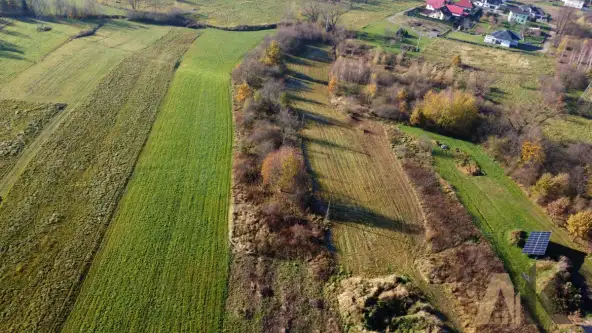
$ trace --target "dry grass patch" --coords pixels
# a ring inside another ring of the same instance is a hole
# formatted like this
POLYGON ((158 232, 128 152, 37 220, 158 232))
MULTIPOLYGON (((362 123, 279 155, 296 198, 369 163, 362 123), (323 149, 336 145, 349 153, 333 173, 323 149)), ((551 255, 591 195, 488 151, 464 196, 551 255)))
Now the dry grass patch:
POLYGON ((2 179, 14 164, 19 157, 21 153, 30 142, 36 138, 39 133, 54 116, 65 108, 64 104, 31 103, 23 101, 8 100, 0 100, 0 179, 2 179))
POLYGON ((541 98, 538 89, 538 80, 541 75, 554 73, 554 59, 541 55, 531 55, 522 53, 477 46, 467 44, 444 39, 437 39, 426 46, 422 53, 427 60, 449 65, 453 56, 460 55, 464 65, 472 67, 476 72, 481 72, 493 81, 492 86, 492 91, 489 97, 496 101, 513 104, 532 101, 541 98))

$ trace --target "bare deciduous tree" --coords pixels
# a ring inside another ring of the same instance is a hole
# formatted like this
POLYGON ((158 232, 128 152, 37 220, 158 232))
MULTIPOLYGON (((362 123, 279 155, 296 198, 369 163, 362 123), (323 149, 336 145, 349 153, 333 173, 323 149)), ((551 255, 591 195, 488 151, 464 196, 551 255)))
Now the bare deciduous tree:
POLYGON ((128 0, 129 3, 132 9, 133 10, 135 11, 139 9, 141 4, 144 1, 142 0, 128 0))
POLYGON ((321 5, 318 0, 313 0, 304 4, 301 10, 301 13, 304 18, 308 21, 313 23, 317 22, 321 14, 321 5))
POLYGON ((549 120, 557 117, 564 113, 564 109, 556 105, 558 104, 550 104, 539 98, 537 101, 529 102, 514 107, 506 113, 506 117, 509 123, 519 136, 527 129, 533 127, 537 127, 549 120))
POLYGON ((560 9, 556 25, 557 26, 555 39, 554 46, 557 47, 562 39, 562 38, 566 31, 567 26, 574 17, 575 13, 575 9, 570 7, 565 6, 560 9))
POLYGON ((324 21, 325 29, 328 32, 333 31, 336 27, 338 22, 341 17, 345 12, 344 8, 337 4, 328 4, 322 7, 322 16, 324 21))

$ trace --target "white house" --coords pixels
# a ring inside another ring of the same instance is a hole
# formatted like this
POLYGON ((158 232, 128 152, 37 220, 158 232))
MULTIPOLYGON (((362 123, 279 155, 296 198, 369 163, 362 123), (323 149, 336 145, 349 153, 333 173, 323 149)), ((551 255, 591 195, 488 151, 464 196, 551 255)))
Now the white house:
POLYGON ((502 0, 478 0, 473 3, 478 7, 485 9, 483 10, 487 10, 494 11, 499 10, 500 6, 503 4, 502 0))
POLYGON ((584 7, 585 1, 583 0, 563 0, 565 6, 574 8, 581 9, 584 7))
POLYGON ((520 39, 522 38, 515 33, 511 31, 506 29, 507 30, 500 30, 496 31, 489 35, 486 35, 484 42, 491 44, 498 44, 507 47, 517 46, 520 39))
POLYGON ((530 16, 530 13, 523 10, 517 7, 513 7, 512 9, 511 7, 508 17, 508 22, 512 23, 515 22, 519 24, 526 24, 527 21, 530 16))

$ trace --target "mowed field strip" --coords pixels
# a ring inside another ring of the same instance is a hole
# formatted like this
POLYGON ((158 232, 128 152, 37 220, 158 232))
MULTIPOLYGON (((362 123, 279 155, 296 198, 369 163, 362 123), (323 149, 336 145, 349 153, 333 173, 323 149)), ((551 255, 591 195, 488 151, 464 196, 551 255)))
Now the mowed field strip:
POLYGON ((305 113, 307 121, 303 134, 305 138, 307 156, 321 195, 326 205, 331 201, 330 219, 335 222, 332 232, 340 263, 353 274, 375 276, 396 272, 408 274, 414 260, 413 253, 418 254, 415 238, 423 236, 423 215, 417 199, 400 165, 392 151, 383 127, 371 121, 351 123, 347 115, 336 110, 329 102, 326 83, 330 67, 329 59, 325 49, 309 47, 308 56, 289 61, 289 68, 293 73, 292 85, 296 96, 295 106, 305 113))
POLYGON ((10 80, 13 77, 29 67, 40 61, 48 54, 61 46, 68 41, 69 38, 78 32, 90 26, 90 24, 74 21, 63 21, 59 23, 55 23, 44 22, 44 24, 51 26, 52 30, 45 32, 37 32, 37 23, 33 20, 26 20, 26 21, 14 19, 11 24, 3 27, 0 31, 0 69, 0 87, 6 85, 10 80))
MULTIPOLYGON (((68 103, 68 108, 54 117, 38 135, 19 155, 13 166, 4 177, 0 178, 0 196, 6 196, 22 172, 52 134, 81 104, 97 86, 101 80, 126 58, 136 53, 136 57, 150 56, 150 52, 144 55, 140 52, 170 31, 170 27, 158 26, 151 26, 120 20, 112 20, 99 29, 95 35, 62 43, 57 49, 48 49, 46 54, 39 54, 38 45, 46 45, 48 42, 42 33, 33 33, 25 39, 30 40, 23 48, 22 59, 14 59, 9 63, 3 63, 0 57, 0 66, 13 66, 26 68, 3 87, 0 84, 0 99, 14 99, 61 103, 68 103), (25 56, 42 60, 30 63, 25 56)), ((27 27, 34 24, 16 21, 15 25, 27 27)), ((70 32, 63 24, 52 24, 59 29, 70 32)), ((58 41, 51 40, 54 44, 58 41)))
POLYGON ((186 54, 176 73, 170 89, 106 236, 63 331, 68 332, 94 331, 103 332, 178 332, 182 331, 213 332, 221 330, 227 285, 229 259, 228 236, 228 209, 230 189, 232 138, 230 72, 245 53, 256 45, 268 32, 229 32, 208 29, 195 42, 186 54))
POLYGON ((16 180, 0 206, 0 332, 42 332, 59 330, 67 316, 113 213, 122 194, 172 79, 176 63, 200 32, 191 29, 169 28, 168 32, 127 56, 101 79, 91 93, 82 99, 57 128, 50 134, 16 180))
MULTIPOLYGON (((436 147, 434 154, 435 166, 439 174, 453 186, 460 199, 473 217, 476 224, 489 239, 511 275, 513 282, 524 295, 526 283, 521 274, 528 271, 536 261, 522 254, 522 248, 509 244, 508 235, 512 230, 539 231, 552 231, 551 244, 546 254, 556 257, 563 255, 567 256, 571 259, 575 269, 588 279, 592 278, 592 272, 590 262, 584 260, 585 253, 577 251, 578 245, 573 242, 565 230, 558 227, 551 221, 541 209, 534 204, 514 182, 504 174, 504 170, 484 152, 480 146, 464 141, 446 137, 416 128, 401 126, 404 131, 417 137, 425 137, 442 142, 451 147, 451 151, 458 148, 467 153, 477 161, 484 173, 484 176, 470 176, 463 173, 456 167, 456 161, 452 155, 436 147)), ((537 313, 543 324, 549 324, 549 318, 537 302, 537 313)))

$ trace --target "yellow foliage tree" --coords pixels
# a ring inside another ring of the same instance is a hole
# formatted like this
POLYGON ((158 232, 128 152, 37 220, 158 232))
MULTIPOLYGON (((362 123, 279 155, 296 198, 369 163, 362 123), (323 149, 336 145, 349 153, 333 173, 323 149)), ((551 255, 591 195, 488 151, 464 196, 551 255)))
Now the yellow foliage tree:
POLYGON ((438 93, 430 90, 425 96, 421 106, 421 112, 426 119, 446 130, 462 135, 468 135, 472 128, 472 126, 478 117, 478 109, 475 98, 471 94, 460 91, 442 91, 438 93))
POLYGON ((400 89, 397 93, 397 95, 396 97, 398 101, 406 101, 408 99, 408 95, 407 91, 403 88, 404 89, 400 89))
POLYGON ((281 59, 281 49, 279 43, 276 41, 274 39, 266 49, 263 56, 260 60, 263 64, 271 66, 279 64, 281 59))
POLYGON ((247 98, 252 97, 253 92, 250 86, 245 82, 239 86, 237 90, 236 97, 235 97, 238 102, 243 103, 247 98))
POLYGON ((554 199, 564 195, 567 190, 569 186, 569 174, 565 173, 562 173, 555 176, 549 173, 543 174, 532 188, 532 193, 535 198, 539 201, 546 201, 550 199, 554 199))
POLYGON ((425 118, 423 114, 421 109, 419 107, 415 107, 410 117, 410 123, 413 125, 419 126, 423 126, 425 122, 425 118))
POLYGON ((462 60, 460 55, 455 55, 452 59, 452 65, 456 67, 460 67, 462 64, 462 60))
POLYGON ((568 218, 567 225, 567 229, 571 235, 575 237, 586 238, 592 228, 592 211, 583 211, 572 215, 568 218))
POLYGON ((376 83, 371 83, 367 85, 365 89, 366 96, 367 96, 369 101, 374 98, 377 92, 378 88, 376 83))
POLYGON ((534 162, 542 164, 545 159, 545 155, 544 150, 540 143, 535 142, 527 140, 523 142, 521 152, 521 158, 522 162, 534 162))
POLYGON ((405 100, 403 100, 399 102, 399 108, 400 112, 405 113, 408 111, 408 102, 405 100))

